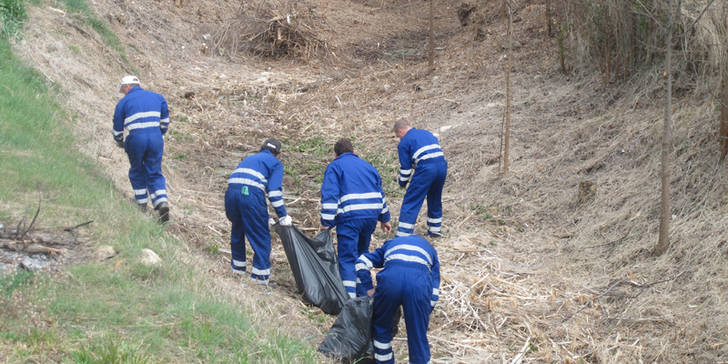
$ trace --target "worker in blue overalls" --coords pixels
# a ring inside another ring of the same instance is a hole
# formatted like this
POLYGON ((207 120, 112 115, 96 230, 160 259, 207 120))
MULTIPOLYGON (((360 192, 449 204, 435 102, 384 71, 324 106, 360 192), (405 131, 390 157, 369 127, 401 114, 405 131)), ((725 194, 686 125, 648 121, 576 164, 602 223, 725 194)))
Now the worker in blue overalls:
POLYGON ((427 197, 427 234, 431 237, 440 237, 442 221, 442 192, 447 173, 447 163, 437 138, 430 131, 412 128, 405 119, 396 120, 393 130, 400 141, 398 145, 398 152, 400 164, 399 183, 402 188, 409 184, 402 202, 396 236, 406 236, 414 233, 414 228, 423 200, 427 197))
POLYGON ((228 180, 228 186, 225 196, 225 204, 226 216, 232 225, 231 232, 231 250, 232 256, 231 265, 234 273, 242 274, 246 273, 246 261, 245 238, 247 238, 254 252, 251 278, 257 284, 268 285, 271 272, 270 258, 271 246, 271 240, 269 226, 269 216, 266 201, 266 196, 275 210, 281 225, 289 226, 293 223, 291 217, 287 215, 283 200, 282 187, 284 168, 278 157, 281 150, 281 143, 275 139, 268 139, 262 145, 259 152, 244 159, 233 172, 228 180))
POLYGON ((349 139, 340 139, 334 146, 335 158, 326 169, 321 189, 321 223, 323 229, 337 228, 338 257, 339 271, 345 288, 350 297, 365 296, 367 291, 357 287, 355 268, 355 262, 358 256, 368 251, 371 237, 379 220, 382 230, 386 233, 391 232, 390 217, 380 176, 376 168, 353 153, 353 147, 349 139))
POLYGON ((373 335, 374 357, 377 363, 394 363, 392 344, 395 312, 401 304, 405 321, 408 342, 409 362, 414 364, 421 363, 428 363, 430 359, 430 351, 427 335, 430 314, 439 298, 440 266, 436 250, 428 241, 418 235, 410 235, 386 241, 383 246, 370 253, 364 253, 357 260, 356 265, 357 277, 370 296, 374 296, 373 309, 373 335), (383 268, 377 275, 377 288, 373 289, 370 268, 383 268))
POLYGON ((130 162, 129 177, 134 193, 136 202, 142 211, 146 211, 147 203, 151 196, 153 208, 159 212, 160 222, 167 222, 169 217, 169 208, 166 187, 166 182, 161 169, 164 145, 163 136, 169 127, 169 114, 167 102, 162 95, 142 89, 138 78, 134 76, 124 76, 121 81, 120 90, 125 96, 117 103, 113 119, 113 136, 118 146, 125 149, 130 162), (128 130, 128 135, 124 144, 124 129, 128 130))

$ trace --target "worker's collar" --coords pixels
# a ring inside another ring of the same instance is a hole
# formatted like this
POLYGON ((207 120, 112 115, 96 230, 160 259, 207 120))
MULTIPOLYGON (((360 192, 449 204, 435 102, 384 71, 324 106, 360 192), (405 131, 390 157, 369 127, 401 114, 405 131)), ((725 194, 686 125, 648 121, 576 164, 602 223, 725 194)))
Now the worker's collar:
POLYGON ((348 155, 353 156, 357 157, 355 156, 357 155, 352 152, 346 152, 344 153, 343 153, 337 156, 335 159, 338 159, 348 155))
POLYGON ((127 94, 134 92, 138 90, 142 90, 141 86, 135 86, 129 90, 127 94))

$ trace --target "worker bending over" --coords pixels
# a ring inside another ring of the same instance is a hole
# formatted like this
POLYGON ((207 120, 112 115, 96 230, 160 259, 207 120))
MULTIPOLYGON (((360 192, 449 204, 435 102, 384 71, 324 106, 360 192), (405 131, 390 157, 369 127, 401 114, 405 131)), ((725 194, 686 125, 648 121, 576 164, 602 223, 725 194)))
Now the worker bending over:
POLYGON ((353 153, 353 147, 349 139, 340 139, 334 146, 335 158, 326 169, 321 189, 321 223, 323 229, 337 228, 338 256, 339 271, 345 288, 350 297, 365 296, 366 290, 358 289, 356 283, 355 262, 357 257, 368 250, 372 234, 376 228, 377 221, 381 222, 381 228, 386 233, 391 232, 390 217, 380 176, 376 168, 353 153))
POLYGON ((162 174, 161 166, 164 146, 163 136, 167 131, 169 123, 169 114, 167 102, 162 95, 142 89, 138 78, 134 76, 126 76, 122 78, 119 91, 125 95, 117 104, 114 112, 112 133, 118 146, 124 149, 128 156, 130 163, 130 167, 128 175, 134 192, 136 202, 142 211, 146 211, 148 199, 151 196, 153 208, 158 211, 161 223, 168 222, 169 212, 165 178, 162 174), (124 128, 129 132, 124 143, 124 128))
POLYGON ((383 246, 370 253, 364 253, 357 260, 356 267, 357 275, 362 287, 374 296, 373 309, 373 335, 374 357, 377 363, 394 363, 392 345, 395 311, 401 305, 403 310, 407 334, 409 358, 409 363, 428 363, 430 359, 430 349, 426 333, 428 328, 430 315, 439 297, 440 267, 436 251, 428 241, 418 235, 410 235, 386 241, 383 246), (373 289, 370 268, 383 268, 377 275, 377 288, 373 289))
POLYGON ((282 190, 282 183, 284 168, 278 157, 281 150, 281 143, 275 139, 268 139, 263 144, 259 152, 244 159, 233 172, 228 180, 228 188, 225 195, 225 208, 227 217, 232 224, 231 235, 232 269, 234 273, 242 274, 246 273, 246 261, 245 238, 247 238, 254 252, 251 279, 258 284, 267 285, 271 274, 270 263, 271 241, 268 222, 269 216, 266 201, 266 196, 275 210, 281 225, 291 225, 292 219, 287 214, 284 204, 282 190))
POLYGON ((395 122, 393 130, 400 141, 398 145, 398 152, 400 163, 399 185, 404 188, 409 183, 401 206, 398 226, 396 236, 406 236, 414 233, 414 228, 423 200, 427 197, 427 215, 428 235, 432 237, 441 237, 442 211, 441 196, 447 173, 447 163, 437 138, 427 130, 412 128, 406 120, 401 119, 395 122))

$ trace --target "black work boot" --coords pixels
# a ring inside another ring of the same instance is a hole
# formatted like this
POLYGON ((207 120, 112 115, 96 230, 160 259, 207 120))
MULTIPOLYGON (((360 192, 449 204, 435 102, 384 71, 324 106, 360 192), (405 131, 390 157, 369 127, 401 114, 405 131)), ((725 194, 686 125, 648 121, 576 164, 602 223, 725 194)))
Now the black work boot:
POLYGON ((162 223, 167 223, 169 220, 169 210, 168 203, 166 202, 162 202, 155 208, 158 210, 159 216, 159 222, 162 223))
POLYGON ((147 211, 147 204, 145 203, 143 204, 138 204, 138 206, 140 210, 142 213, 146 213, 147 211))

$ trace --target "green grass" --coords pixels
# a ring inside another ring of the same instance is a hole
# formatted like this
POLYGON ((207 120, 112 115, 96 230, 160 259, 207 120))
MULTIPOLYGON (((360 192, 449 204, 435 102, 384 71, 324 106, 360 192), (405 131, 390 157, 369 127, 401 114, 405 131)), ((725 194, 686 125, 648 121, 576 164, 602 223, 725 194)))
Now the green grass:
POLYGON ((0 0, 0 39, 6 39, 19 36, 19 30, 21 29, 23 22, 27 17, 25 6, 23 0, 0 0))
POLYGON ((134 73, 138 73, 134 66, 129 62, 126 56, 126 52, 124 47, 117 35, 109 29, 106 22, 96 17, 92 10, 88 5, 86 0, 60 0, 63 4, 68 12, 72 14, 76 14, 82 16, 87 24, 89 26, 96 32, 107 46, 116 51, 119 55, 123 64, 124 64, 134 73))
POLYGON ((0 223, 10 226, 34 211, 40 199, 39 226, 67 226, 90 220, 95 222, 84 229, 94 244, 111 244, 120 253, 110 261, 98 263, 89 258, 87 263, 71 266, 61 273, 31 273, 22 271, 0 278, 0 349, 4 362, 118 363, 261 362, 317 362, 313 348, 269 327, 254 327, 243 308, 212 293, 203 267, 186 266, 175 260, 183 243, 165 232, 164 228, 142 214, 115 189, 100 167, 88 161, 75 149, 68 115, 59 108, 56 97, 61 94, 47 84, 43 76, 24 66, 13 56, 7 41, 0 40, 0 216, 0 223), (142 248, 150 248, 157 252, 165 263, 155 269, 136 264, 142 248))

